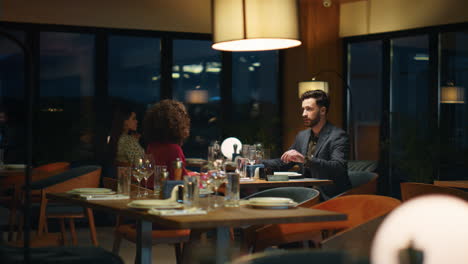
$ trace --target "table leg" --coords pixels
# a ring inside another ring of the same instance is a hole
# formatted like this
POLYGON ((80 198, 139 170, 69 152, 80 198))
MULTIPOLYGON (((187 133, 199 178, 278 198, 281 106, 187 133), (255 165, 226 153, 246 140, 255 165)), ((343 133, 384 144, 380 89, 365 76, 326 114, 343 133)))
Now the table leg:
POLYGON ((137 248, 135 263, 138 264, 152 264, 152 222, 147 221, 143 220, 139 220, 137 223, 137 233, 136 250, 137 248))
POLYGON ((229 260, 229 256, 230 254, 229 250, 230 242, 230 234, 229 227, 223 226, 219 226, 221 227, 217 227, 216 232, 217 237, 216 244, 216 263, 219 264, 223 264, 229 260))

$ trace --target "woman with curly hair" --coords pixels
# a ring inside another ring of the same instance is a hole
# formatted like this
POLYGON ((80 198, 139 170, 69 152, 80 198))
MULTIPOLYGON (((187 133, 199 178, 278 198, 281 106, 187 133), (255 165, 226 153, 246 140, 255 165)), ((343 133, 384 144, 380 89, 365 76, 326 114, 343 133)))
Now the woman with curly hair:
MULTIPOLYGON (((146 152, 153 155, 156 165, 166 165, 168 169, 171 181, 174 179, 174 170, 172 164, 178 157, 182 161, 183 167, 182 175, 188 175, 187 171, 185 168, 185 156, 181 147, 185 139, 188 138, 190 131, 190 118, 184 105, 180 102, 173 100, 166 99, 157 103, 147 111, 144 121, 144 136, 148 144, 146 152)), ((149 182, 149 186, 152 186, 152 182, 149 182)))

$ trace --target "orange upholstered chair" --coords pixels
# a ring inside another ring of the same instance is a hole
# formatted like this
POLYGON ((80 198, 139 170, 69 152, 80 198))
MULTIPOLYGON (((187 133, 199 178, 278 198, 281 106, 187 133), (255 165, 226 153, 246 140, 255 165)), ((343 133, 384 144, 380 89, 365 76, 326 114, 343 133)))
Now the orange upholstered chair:
MULTIPOLYGON (((170 229, 166 230, 152 230, 152 245, 161 244, 173 244, 175 248, 175 252, 177 263, 182 263, 182 252, 183 244, 189 240, 190 234, 190 229, 170 229)), ((120 247, 121 240, 124 239, 136 243, 137 239, 136 230, 135 225, 131 224, 123 224, 123 219, 121 216, 117 216, 116 227, 115 225, 114 234, 113 253, 118 254, 120 247)), ((104 187, 115 190, 117 189, 117 180, 107 177, 103 177, 103 183, 104 187)), ((131 186, 131 192, 135 192, 139 188, 146 189, 133 184, 131 186)))
POLYGON ((347 214, 348 219, 344 221, 334 221, 326 222, 304 223, 282 224, 267 225, 256 230, 253 237, 246 238, 249 245, 254 251, 259 251, 271 246, 284 244, 294 242, 314 240, 321 231, 339 231, 356 226, 386 214, 396 207, 402 202, 398 200, 390 197, 374 195, 348 195, 329 200, 311 207, 311 208, 332 211, 347 214))

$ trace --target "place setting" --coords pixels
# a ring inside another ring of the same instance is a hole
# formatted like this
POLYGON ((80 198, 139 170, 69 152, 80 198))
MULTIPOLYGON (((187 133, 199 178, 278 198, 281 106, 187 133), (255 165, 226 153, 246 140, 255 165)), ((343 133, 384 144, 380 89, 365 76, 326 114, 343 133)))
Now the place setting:
POLYGON ((127 199, 131 198, 128 195, 116 193, 116 192, 110 189, 106 188, 77 188, 66 192, 69 194, 78 198, 88 200, 120 200, 127 199))
POLYGON ((243 205, 256 209, 287 209, 296 208, 299 204, 295 202, 292 199, 283 197, 256 197, 254 198, 250 198, 249 200, 243 201, 243 205))

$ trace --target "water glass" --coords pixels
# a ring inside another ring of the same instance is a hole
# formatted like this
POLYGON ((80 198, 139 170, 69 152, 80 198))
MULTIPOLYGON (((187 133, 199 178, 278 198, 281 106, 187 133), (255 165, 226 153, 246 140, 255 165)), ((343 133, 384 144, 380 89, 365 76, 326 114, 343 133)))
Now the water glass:
POLYGON ((239 207, 240 193, 240 175, 237 173, 227 173, 226 179, 227 178, 225 202, 225 206, 228 207, 239 207))
POLYGON ((237 161, 237 165, 236 172, 239 173, 241 178, 245 178, 247 176, 246 173, 246 168, 247 162, 245 158, 238 158, 237 161))
POLYGON ((129 167, 118 167, 117 170, 117 176, 118 182, 117 189, 117 193, 121 194, 128 195, 130 194, 131 178, 131 168, 129 167))
POLYGON ((163 179, 163 172, 166 171, 167 171, 167 166, 163 165, 155 165, 154 169, 153 188, 153 192, 154 196, 158 198, 162 198, 163 194, 162 195, 163 189, 163 184, 165 179, 163 179))
POLYGON ((200 180, 199 176, 184 176, 184 200, 183 198, 184 207, 189 208, 195 208, 198 206, 199 192, 199 184, 200 180))

